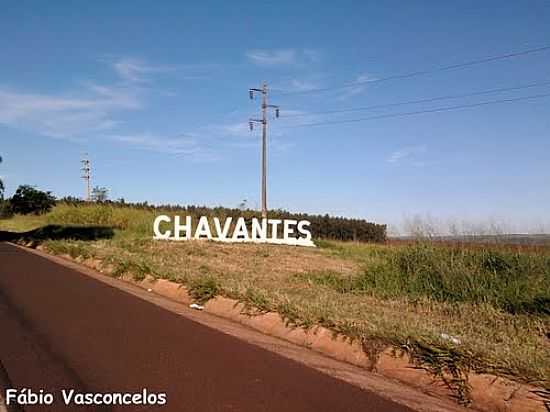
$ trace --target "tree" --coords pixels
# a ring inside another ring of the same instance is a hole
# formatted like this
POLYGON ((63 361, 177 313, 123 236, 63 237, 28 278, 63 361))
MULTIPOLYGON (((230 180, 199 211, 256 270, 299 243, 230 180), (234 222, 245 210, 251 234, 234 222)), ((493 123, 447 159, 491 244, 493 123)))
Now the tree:
MULTIPOLYGON (((0 179, 0 201, 2 201, 4 197, 4 192, 5 188, 2 179, 0 179)), ((0 155, 0 163, 2 163, 2 158, 0 155)))
MULTIPOLYGON (((2 180, 0 178, 0 219, 8 218, 12 216, 12 212, 9 203, 10 202, 4 201, 4 195, 5 187, 2 180)), ((2 158, 0 155, 0 163, 2 163, 2 158)))
POLYGON ((239 203, 238 208, 243 211, 247 209, 247 205, 248 203, 247 199, 244 199, 239 203))
POLYGON ((104 187, 95 186, 92 190, 91 197, 93 201, 100 202, 104 202, 104 201, 108 200, 108 189, 104 187))
POLYGON ((49 191, 47 192, 41 191, 29 185, 20 185, 15 193, 9 201, 10 203, 10 208, 13 213, 26 214, 42 214, 48 212, 55 204, 55 198, 49 191))

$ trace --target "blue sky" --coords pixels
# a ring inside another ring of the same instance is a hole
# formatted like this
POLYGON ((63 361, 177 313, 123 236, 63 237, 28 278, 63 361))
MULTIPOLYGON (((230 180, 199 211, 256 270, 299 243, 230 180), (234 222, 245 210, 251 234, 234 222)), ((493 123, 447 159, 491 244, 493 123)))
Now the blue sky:
POLYGON ((244 198, 252 208, 259 205, 259 130, 248 132, 247 119, 258 115, 258 101, 249 101, 247 90, 266 80, 271 88, 270 103, 281 105, 281 118, 270 122, 269 171, 269 207, 359 217, 396 225, 409 215, 427 214, 437 219, 499 220, 511 225, 515 231, 538 230, 550 221, 550 97, 474 108, 337 125, 294 127, 299 124, 341 120, 549 93, 550 85, 496 94, 344 114, 310 114, 318 111, 359 107, 550 81, 550 51, 394 81, 362 83, 343 89, 315 93, 309 90, 419 71, 550 45, 550 2, 539 0, 526 3, 511 1, 326 2, 282 1, 202 2, 64 2, 21 1, 4 4, 0 18, 0 153, 4 159, 0 169, 9 196, 19 184, 31 184, 59 195, 83 196, 84 185, 79 173, 81 153, 88 152, 93 166, 93 184, 110 188, 112 198, 151 202, 237 206, 244 198))

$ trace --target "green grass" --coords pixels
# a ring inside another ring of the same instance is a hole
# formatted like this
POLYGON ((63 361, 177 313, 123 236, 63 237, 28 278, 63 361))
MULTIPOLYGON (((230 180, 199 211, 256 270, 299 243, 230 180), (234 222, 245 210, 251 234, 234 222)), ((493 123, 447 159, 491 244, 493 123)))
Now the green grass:
POLYGON ((32 230, 41 227, 47 223, 46 216, 44 215, 16 215, 11 218, 7 219, 0 219, 0 230, 14 232, 24 232, 32 230))
POLYGON ((220 294, 221 289, 216 279, 212 277, 207 276, 203 276, 192 280, 189 284, 188 291, 191 296, 196 302, 200 303, 204 303, 211 299, 220 294))
POLYGON ((69 242, 60 240, 52 240, 48 242, 48 249, 53 253, 61 255, 68 255, 74 258, 80 257, 85 259, 93 256, 92 248, 90 248, 88 242, 78 241, 73 241, 69 242))
POLYGON ((457 247, 443 247, 428 243, 418 243, 397 248, 389 248, 382 254, 373 249, 370 253, 375 255, 378 261, 364 267, 363 272, 353 276, 343 276, 330 272, 309 274, 309 280, 317 284, 327 286, 341 293, 367 294, 386 299, 405 297, 411 301, 427 298, 443 302, 465 302, 479 304, 488 304, 511 313, 529 313, 550 315, 550 255, 517 253, 497 250, 473 250, 457 247))
POLYGON ((58 204, 51 212, 46 215, 46 219, 49 224, 93 225, 108 226, 116 229, 120 229, 132 234, 141 235, 152 233, 152 227, 151 223, 157 213, 147 210, 120 207, 118 206, 95 204, 83 206, 77 206, 66 204, 58 204))

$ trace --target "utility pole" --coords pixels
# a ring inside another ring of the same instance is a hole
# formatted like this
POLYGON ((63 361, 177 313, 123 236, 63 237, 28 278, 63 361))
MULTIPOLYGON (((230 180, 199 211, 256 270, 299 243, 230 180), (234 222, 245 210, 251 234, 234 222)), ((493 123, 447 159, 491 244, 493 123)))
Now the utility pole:
POLYGON ((82 160, 81 159, 82 166, 81 170, 83 174, 81 177, 85 180, 86 184, 86 193, 85 200, 89 202, 91 200, 90 193, 90 176, 91 168, 87 153, 85 153, 82 160))
POLYGON ((262 123, 262 137, 261 160, 261 208, 262 218, 267 218, 267 121, 268 123, 267 112, 268 108, 274 108, 276 118, 279 118, 279 106, 268 104, 268 90, 266 82, 263 82, 261 89, 253 88, 249 89, 249 95, 250 99, 254 99, 254 92, 261 93, 262 95, 261 107, 262 119, 249 119, 249 127, 252 132, 254 123, 262 123))

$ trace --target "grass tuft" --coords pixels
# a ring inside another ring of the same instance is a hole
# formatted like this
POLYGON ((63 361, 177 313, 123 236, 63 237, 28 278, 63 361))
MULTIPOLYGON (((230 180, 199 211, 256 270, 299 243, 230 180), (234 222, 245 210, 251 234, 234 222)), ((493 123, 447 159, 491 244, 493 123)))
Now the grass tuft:
POLYGON ((216 279, 212 277, 208 276, 202 277, 202 276, 198 278, 191 281, 188 287, 188 291, 192 298, 198 303, 203 304, 220 294, 221 290, 220 286, 216 279))
POLYGON ((471 403, 471 388, 468 381, 468 375, 474 363, 473 358, 452 348, 443 348, 416 341, 409 341, 401 345, 401 349, 407 353, 415 366, 424 370, 441 379, 454 394, 458 403, 468 407, 471 403))

